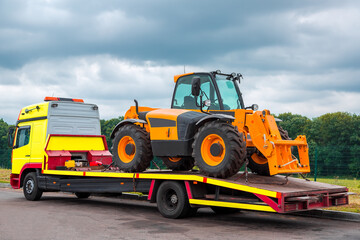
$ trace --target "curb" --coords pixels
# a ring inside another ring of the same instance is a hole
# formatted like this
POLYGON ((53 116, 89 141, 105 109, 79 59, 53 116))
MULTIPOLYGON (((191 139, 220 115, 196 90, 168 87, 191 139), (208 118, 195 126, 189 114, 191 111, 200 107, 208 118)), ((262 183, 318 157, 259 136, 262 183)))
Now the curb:
POLYGON ((11 188, 11 185, 8 183, 0 183, 0 188, 11 188))
POLYGON ((344 212, 329 210, 310 210, 310 211, 294 213, 290 214, 292 215, 308 217, 322 218, 338 220, 346 221, 359 222, 360 222, 360 213, 344 212))

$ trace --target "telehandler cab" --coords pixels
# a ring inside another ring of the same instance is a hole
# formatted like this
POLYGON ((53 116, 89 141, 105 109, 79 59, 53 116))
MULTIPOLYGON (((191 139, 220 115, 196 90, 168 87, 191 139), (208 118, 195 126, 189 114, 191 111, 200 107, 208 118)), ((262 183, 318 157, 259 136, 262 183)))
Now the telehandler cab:
POLYGON ((269 110, 257 111, 257 104, 245 107, 238 84, 242 77, 241 73, 223 74, 219 70, 207 73, 188 73, 174 76, 174 80, 176 84, 170 109, 161 109, 138 106, 138 102, 127 111, 123 120, 114 129, 111 135, 113 143, 113 159, 119 168, 128 172, 135 172, 144 171, 149 165, 154 156, 160 157, 168 168, 175 170, 191 170, 194 165, 198 166, 202 174, 213 177, 227 178, 237 173, 246 160, 251 171, 263 175, 306 173, 310 172, 308 153, 308 148, 305 136, 301 135, 294 140, 289 139, 286 131, 277 125, 269 110), (291 147, 297 147, 298 158, 293 155, 291 147))

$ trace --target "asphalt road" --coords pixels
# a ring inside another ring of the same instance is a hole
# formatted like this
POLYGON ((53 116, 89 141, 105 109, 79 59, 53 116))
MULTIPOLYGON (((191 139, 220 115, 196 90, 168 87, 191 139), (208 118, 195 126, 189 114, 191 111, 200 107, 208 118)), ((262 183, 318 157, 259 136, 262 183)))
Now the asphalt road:
POLYGON ((265 213, 244 211, 235 214, 223 215, 216 215, 209 209, 201 209, 195 217, 184 219, 175 220, 163 218, 158 212, 154 204, 141 201, 119 199, 115 198, 93 197, 83 200, 77 199, 74 195, 65 193, 45 193, 40 201, 33 202, 25 200, 20 190, 16 190, 0 188, 0 239, 87 239, 165 239, 169 240, 188 239, 271 239, 327 239, 360 240, 360 223, 344 221, 265 213))

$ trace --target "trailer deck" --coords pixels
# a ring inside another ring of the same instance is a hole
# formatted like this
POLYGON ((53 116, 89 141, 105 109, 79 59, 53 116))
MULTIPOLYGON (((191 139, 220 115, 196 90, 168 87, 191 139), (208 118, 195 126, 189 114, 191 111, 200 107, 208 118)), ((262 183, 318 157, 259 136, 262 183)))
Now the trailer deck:
POLYGON ((311 181, 278 175, 269 177, 260 176, 256 174, 249 173, 247 179, 243 173, 239 173, 227 179, 212 178, 202 175, 197 172, 193 172, 155 171, 151 170, 139 173, 127 173, 111 170, 72 171, 66 170, 43 170, 39 185, 43 189, 72 192, 107 192, 111 193, 132 192, 141 192, 148 195, 148 200, 152 202, 156 202, 156 191, 162 181, 179 181, 184 182, 189 202, 193 207, 223 207, 262 211, 284 213, 348 204, 348 189, 345 187, 311 181))

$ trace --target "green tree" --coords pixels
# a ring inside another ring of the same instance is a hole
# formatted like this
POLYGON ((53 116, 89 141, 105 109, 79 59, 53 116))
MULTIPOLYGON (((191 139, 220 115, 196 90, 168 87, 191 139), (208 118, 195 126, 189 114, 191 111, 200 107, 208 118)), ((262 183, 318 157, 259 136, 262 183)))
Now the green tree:
POLYGON ((298 114, 287 113, 283 113, 276 116, 276 117, 282 120, 279 124, 281 127, 288 131, 288 133, 290 138, 294 139, 299 135, 306 135, 310 128, 312 123, 310 119, 304 116, 302 116, 298 114))
POLYGON ((1 117, 0 122, 0 167, 5 168, 11 168, 11 150, 8 146, 7 141, 7 135, 9 126, 1 117))
POLYGON ((101 126, 101 134, 105 136, 106 136, 107 142, 109 149, 111 148, 112 144, 110 137, 112 131, 116 125, 124 119, 124 118, 125 117, 121 116, 117 118, 113 118, 109 120, 100 120, 101 126))

